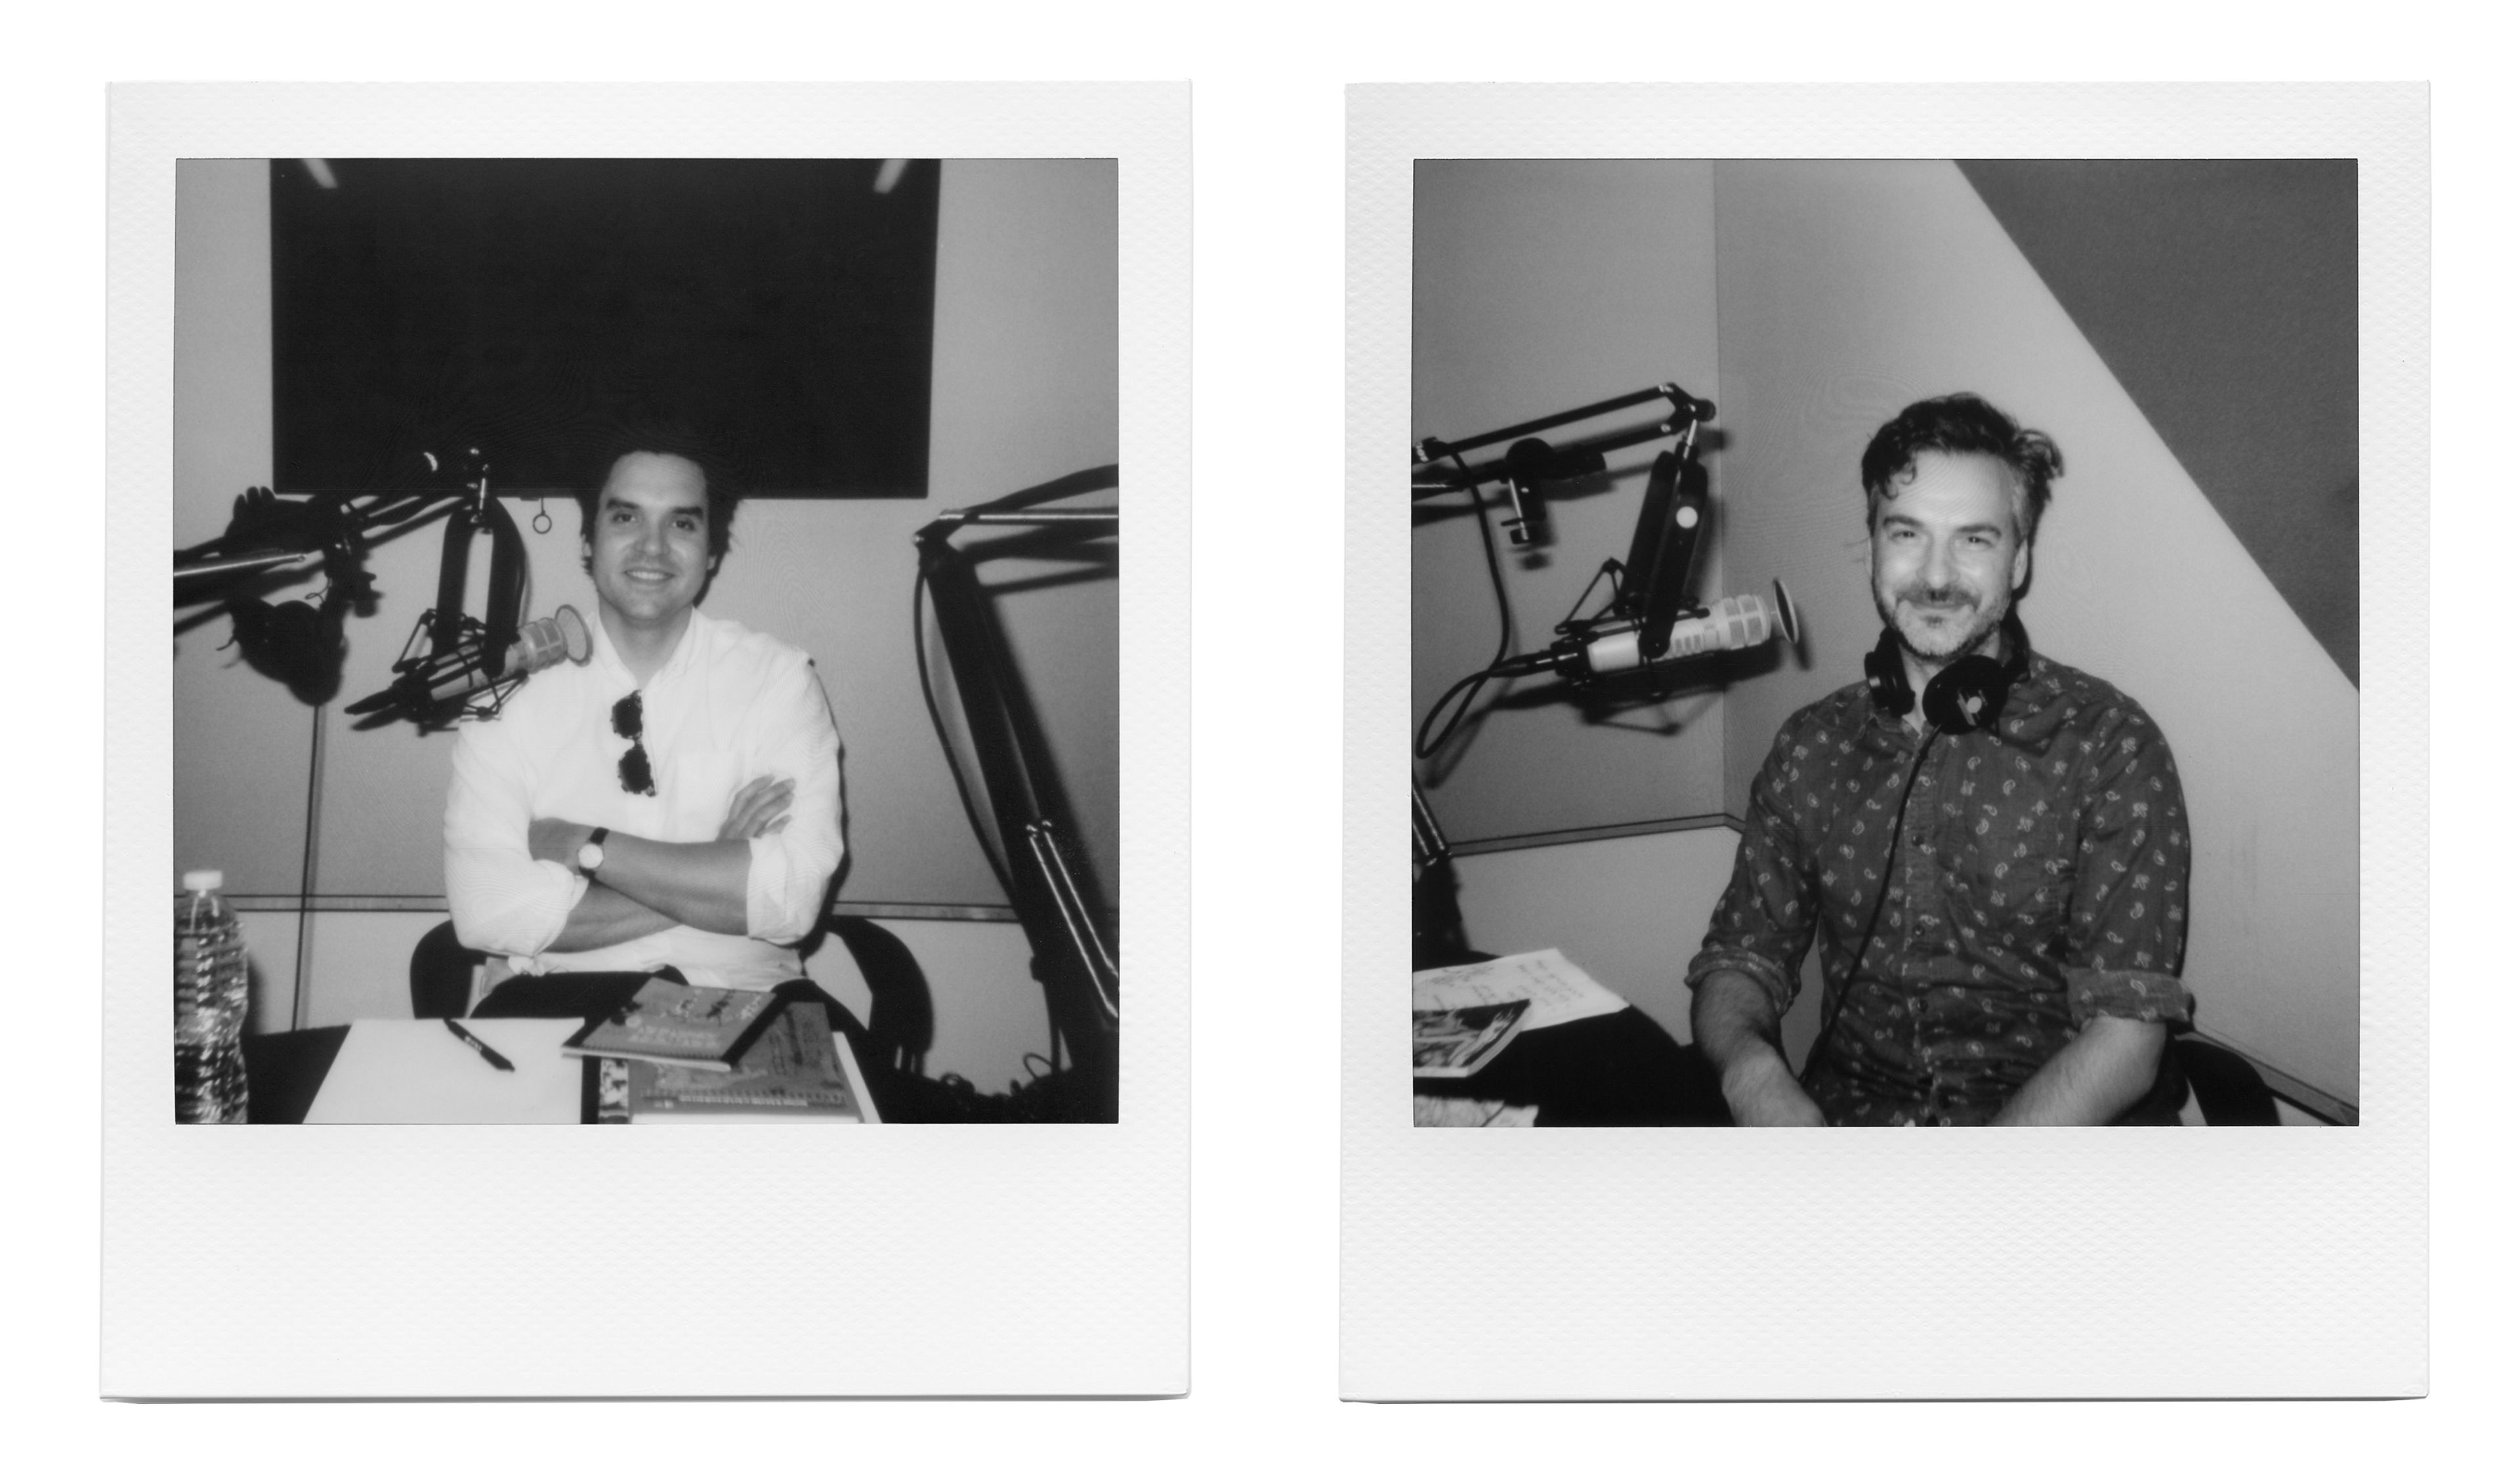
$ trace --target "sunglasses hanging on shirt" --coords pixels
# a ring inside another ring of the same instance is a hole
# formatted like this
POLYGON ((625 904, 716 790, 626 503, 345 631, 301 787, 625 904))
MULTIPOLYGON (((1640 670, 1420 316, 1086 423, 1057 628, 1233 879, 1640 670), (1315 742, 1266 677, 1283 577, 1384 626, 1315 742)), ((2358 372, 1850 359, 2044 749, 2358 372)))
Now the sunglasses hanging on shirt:
POLYGON ((630 741, 630 746, 618 762, 618 774, 621 786, 627 792, 652 796, 656 794, 649 757, 643 742, 643 695, 635 690, 615 703, 610 713, 614 735, 630 741))

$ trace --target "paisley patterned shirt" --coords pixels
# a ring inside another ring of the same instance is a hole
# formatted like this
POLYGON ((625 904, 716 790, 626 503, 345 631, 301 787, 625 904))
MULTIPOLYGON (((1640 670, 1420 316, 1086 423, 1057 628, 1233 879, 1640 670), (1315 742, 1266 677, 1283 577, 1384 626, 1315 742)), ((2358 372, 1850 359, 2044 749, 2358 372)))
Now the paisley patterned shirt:
POLYGON ((2103 681, 2034 653, 1993 730, 1937 737, 1908 801, 1892 861, 1893 808, 1924 738, 1874 705, 1860 683, 1797 711, 1783 726, 1754 785, 1734 872, 1687 977, 1692 988, 1719 968, 1742 971, 1768 992, 1780 1018, 1798 992, 1800 962, 1818 932, 1826 1009, 1846 997, 1809 1086, 1832 1125, 1982 1124, 2095 1015, 2183 1024, 2193 1005, 2179 977, 2185 939, 2190 830, 2168 743, 2143 709, 2103 681), (1850 960, 1886 883, 1879 922, 1862 963, 1850 960))

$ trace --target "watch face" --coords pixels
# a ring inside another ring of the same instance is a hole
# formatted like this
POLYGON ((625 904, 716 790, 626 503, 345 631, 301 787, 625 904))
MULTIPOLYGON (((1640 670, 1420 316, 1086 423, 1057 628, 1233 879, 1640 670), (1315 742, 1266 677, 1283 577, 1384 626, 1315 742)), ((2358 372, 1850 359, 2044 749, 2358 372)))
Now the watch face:
POLYGON ((600 868, 605 856, 601 846, 591 842, 582 845, 577 854, 577 861, 582 872, 591 873, 600 868))

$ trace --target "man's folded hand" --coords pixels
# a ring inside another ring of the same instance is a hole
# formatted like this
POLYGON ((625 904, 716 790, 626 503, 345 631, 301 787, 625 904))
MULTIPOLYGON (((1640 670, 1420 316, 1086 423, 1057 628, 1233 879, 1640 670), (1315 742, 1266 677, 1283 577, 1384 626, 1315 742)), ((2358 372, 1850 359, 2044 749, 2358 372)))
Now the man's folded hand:
POLYGON ((717 834, 717 841, 745 840, 778 832, 786 828, 794 791, 792 781, 765 776, 753 780, 738 790, 731 802, 728 814, 717 834))

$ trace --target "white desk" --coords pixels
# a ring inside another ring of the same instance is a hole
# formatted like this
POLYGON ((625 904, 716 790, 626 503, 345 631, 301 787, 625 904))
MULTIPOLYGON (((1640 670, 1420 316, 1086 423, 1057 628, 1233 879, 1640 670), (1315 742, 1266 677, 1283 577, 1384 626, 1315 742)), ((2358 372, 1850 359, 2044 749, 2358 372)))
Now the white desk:
POLYGON ((362 1019, 353 1023, 305 1117, 305 1123, 374 1123, 574 1124, 580 1120, 583 1060, 561 1054, 560 1046, 582 1026, 582 1019, 503 1018, 466 1019, 466 1027, 516 1064, 515 1071, 498 1070, 449 1031, 441 1019, 362 1019))

